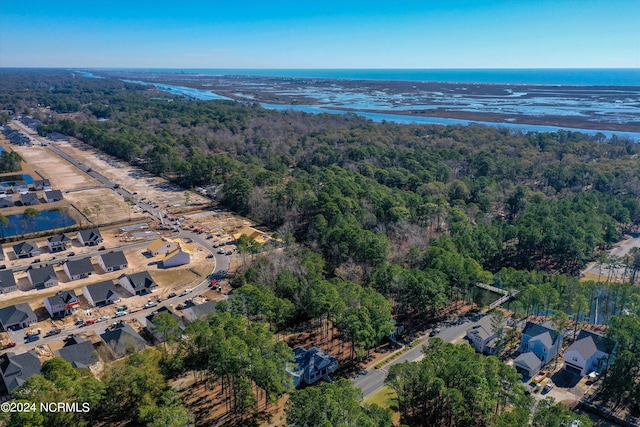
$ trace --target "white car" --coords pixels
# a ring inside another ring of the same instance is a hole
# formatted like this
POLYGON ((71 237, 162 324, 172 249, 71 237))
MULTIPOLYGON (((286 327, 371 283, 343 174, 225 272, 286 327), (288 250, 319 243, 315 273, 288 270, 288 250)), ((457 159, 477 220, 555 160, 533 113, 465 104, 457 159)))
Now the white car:
POLYGON ((150 301, 145 304, 144 304, 143 308, 150 308, 155 306, 159 303, 151 301, 150 301))
POLYGON ((120 312, 115 312, 117 313, 113 316, 116 317, 121 317, 126 315, 129 313, 126 311, 118 311, 120 312))
POLYGON ((180 296, 184 296, 192 292, 192 289, 190 288, 188 288, 184 290, 180 295, 180 296))

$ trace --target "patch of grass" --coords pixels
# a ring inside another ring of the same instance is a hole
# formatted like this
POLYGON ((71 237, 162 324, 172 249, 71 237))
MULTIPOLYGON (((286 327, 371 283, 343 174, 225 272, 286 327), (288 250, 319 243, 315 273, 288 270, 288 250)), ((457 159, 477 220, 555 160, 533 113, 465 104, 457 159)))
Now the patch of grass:
POLYGON ((379 390, 375 393, 368 397, 363 403, 368 405, 372 404, 376 404, 381 407, 391 409, 391 405, 396 398, 397 400, 397 394, 392 388, 388 386, 384 386, 379 390))

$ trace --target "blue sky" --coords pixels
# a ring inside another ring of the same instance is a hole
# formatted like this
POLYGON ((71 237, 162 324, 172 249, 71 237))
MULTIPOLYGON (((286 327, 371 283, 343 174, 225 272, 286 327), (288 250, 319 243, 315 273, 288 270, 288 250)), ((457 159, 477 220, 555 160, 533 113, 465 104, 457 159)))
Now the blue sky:
POLYGON ((223 1, 158 1, 136 0, 91 1, 38 0, 29 2, 3 1, 0 7, 0 67, 251 68, 525 68, 640 67, 640 0, 485 0, 457 1, 406 0, 386 1, 371 0, 223 1))

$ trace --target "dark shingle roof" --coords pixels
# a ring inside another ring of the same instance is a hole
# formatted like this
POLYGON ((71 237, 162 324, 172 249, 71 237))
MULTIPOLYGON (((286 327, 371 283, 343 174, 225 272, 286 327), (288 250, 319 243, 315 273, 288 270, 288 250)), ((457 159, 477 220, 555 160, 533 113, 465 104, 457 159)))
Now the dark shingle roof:
POLYGON ((31 242, 21 242, 21 243, 14 245, 13 248, 15 254, 19 256, 28 254, 34 251, 34 250, 38 250, 38 248, 36 244, 31 242))
POLYGON ((30 268, 27 272, 34 286, 37 286, 43 284, 51 279, 57 280, 57 276, 53 266, 49 265, 38 268, 30 268))
POLYGON ((0 200, 0 208, 8 207, 12 207, 16 205, 11 197, 1 197, 0 200))
POLYGON ((111 252, 99 255, 102 260, 106 268, 119 266, 127 264, 127 259, 122 251, 111 252))
POLYGON ((530 336, 532 338, 543 334, 548 332, 553 344, 558 339, 558 333, 554 330, 539 324, 536 324, 531 322, 527 322, 523 330, 522 334, 530 336))
POLYGON ((0 321, 3 326, 12 325, 23 322, 29 319, 37 320, 37 318, 35 314, 31 308, 27 303, 20 303, 0 309, 0 321))
POLYGON ((62 192, 59 190, 48 190, 50 191, 45 191, 45 196, 47 200, 51 200, 53 199, 58 200, 62 200, 63 198, 62 192))
POLYGON ((532 368, 536 368, 542 364, 539 358, 532 352, 527 352, 519 355, 514 361, 514 363, 522 364, 522 365, 526 366, 530 369, 532 368))
POLYGON ((50 237, 48 238, 48 242, 53 243, 57 243, 61 242, 62 243, 67 242, 71 242, 72 239, 65 233, 61 233, 63 234, 58 234, 50 237))
POLYGON ((0 288, 8 288, 15 287, 16 285, 15 279, 12 270, 0 270, 0 288))
POLYGON ((85 369, 99 361, 98 355, 90 341, 87 341, 78 336, 74 336, 66 341, 64 347, 58 350, 58 354, 75 368, 85 368, 85 369))
POLYGON ((88 273, 92 273, 94 270, 91 261, 90 257, 86 257, 88 258, 84 258, 77 260, 71 260, 66 262, 65 264, 68 271, 71 276, 74 276, 88 273))
POLYGON ((130 282, 135 290, 148 289, 157 286, 153 280, 150 274, 146 270, 141 272, 132 274, 127 276, 130 282))
POLYGON ((20 354, 8 353, 0 355, 0 368, 2 371, 5 378, 5 384, 8 391, 11 392, 20 386, 29 378, 40 373, 41 369, 41 365, 38 357, 34 350, 29 352, 20 354))
POLYGON ((142 337, 138 334, 128 324, 122 323, 115 327, 111 328, 100 335, 103 340, 111 349, 117 358, 123 357, 133 352, 142 350, 146 347, 146 343, 142 337))
POLYGON ((187 320, 192 321, 196 319, 201 319, 205 317, 209 314, 215 311, 216 301, 209 301, 202 304, 194 305, 187 308, 183 309, 183 315, 187 320))
POLYGON ((88 292, 93 300, 94 301, 102 301, 110 299, 114 295, 118 295, 115 286, 111 280, 105 281, 86 286, 88 292))
POLYGON ((20 197, 20 201, 25 205, 33 203, 39 203, 39 199, 35 193, 27 193, 25 194, 21 194, 20 197))
POLYGON ((87 242, 102 240, 102 236, 97 228, 93 229, 85 230, 81 230, 77 233, 82 237, 82 241, 87 242))
POLYGON ((301 347, 294 348, 294 359, 293 363, 299 368, 295 371, 299 373, 304 373, 305 376, 311 376, 308 374, 312 371, 316 372, 324 369, 337 362, 336 358, 326 353, 317 347, 313 347, 307 350, 301 347))
POLYGON ((63 291, 59 292, 55 295, 48 298, 47 299, 52 307, 58 305, 65 305, 77 300, 77 296, 73 290, 69 290, 67 291, 63 291))

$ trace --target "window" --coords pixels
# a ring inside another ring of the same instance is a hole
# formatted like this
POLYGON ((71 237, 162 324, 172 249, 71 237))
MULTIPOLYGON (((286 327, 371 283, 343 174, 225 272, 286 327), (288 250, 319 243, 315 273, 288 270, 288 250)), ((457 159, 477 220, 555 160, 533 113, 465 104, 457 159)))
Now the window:
POLYGON ((546 348, 543 348, 543 352, 546 353, 546 348))
POLYGON ((577 361, 577 357, 575 356, 573 356, 572 359, 573 361, 577 361))

